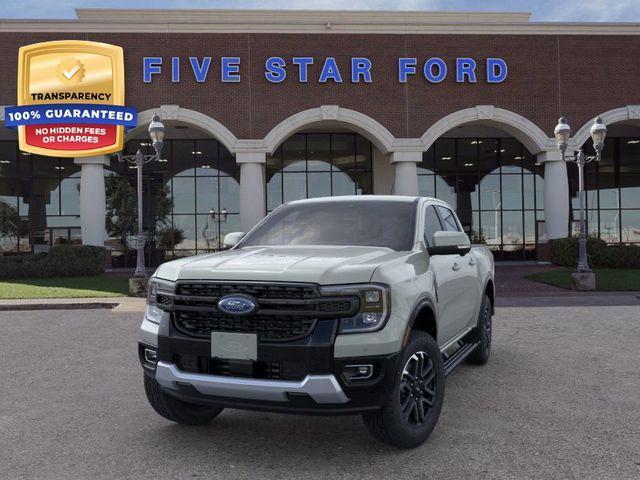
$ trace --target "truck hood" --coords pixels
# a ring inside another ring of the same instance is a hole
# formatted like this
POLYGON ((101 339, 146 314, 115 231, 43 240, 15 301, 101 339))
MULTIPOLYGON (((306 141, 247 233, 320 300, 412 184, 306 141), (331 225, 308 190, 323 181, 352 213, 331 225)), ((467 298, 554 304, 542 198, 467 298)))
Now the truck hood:
POLYGON ((155 276, 171 281, 184 280, 212 280, 306 282, 328 285, 333 284, 360 283, 369 282, 376 268, 383 263, 408 255, 410 252, 396 252, 388 248, 351 246, 275 246, 273 247, 248 247, 211 254, 201 255, 173 261, 163 264, 157 269, 155 276))

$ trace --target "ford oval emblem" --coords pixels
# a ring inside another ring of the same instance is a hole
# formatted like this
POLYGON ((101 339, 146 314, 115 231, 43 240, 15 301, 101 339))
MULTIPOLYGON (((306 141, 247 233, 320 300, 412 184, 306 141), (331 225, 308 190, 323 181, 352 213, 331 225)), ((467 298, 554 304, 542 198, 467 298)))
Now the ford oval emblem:
POLYGON ((257 301, 248 296, 232 295, 228 295, 223 297, 218 301, 217 306, 221 312, 231 315, 247 315, 255 311, 257 307, 257 301))

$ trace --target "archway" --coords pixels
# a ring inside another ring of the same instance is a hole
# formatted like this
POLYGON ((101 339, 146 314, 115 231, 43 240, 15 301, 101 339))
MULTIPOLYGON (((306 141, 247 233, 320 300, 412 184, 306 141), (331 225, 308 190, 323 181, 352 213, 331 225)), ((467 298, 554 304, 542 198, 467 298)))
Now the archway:
POLYGON ((384 175, 388 162, 384 156, 392 150, 395 138, 382 124, 362 113, 336 106, 323 106, 298 113, 284 120, 270 131, 263 140, 267 153, 265 175, 267 210, 271 210, 280 204, 293 199, 325 196, 370 194, 391 192, 374 191, 374 167, 378 176, 384 175))
POLYGON ((544 238, 544 171, 536 155, 548 147, 550 141, 539 128, 531 122, 505 110, 486 107, 476 107, 451 114, 438 122, 426 131, 422 138, 428 148, 418 166, 419 188, 421 195, 434 196, 447 202, 455 208, 463 225, 473 241, 485 243, 491 248, 498 259, 526 259, 535 258, 537 245, 544 238))
MULTIPOLYGON (((236 139, 227 129, 215 122, 216 127, 210 118, 186 109, 180 108, 172 112, 159 111, 166 130, 161 160, 148 163, 143 167, 144 223, 148 239, 147 248, 148 264, 153 265, 173 257, 186 256, 218 250, 226 233, 240 230, 239 209, 239 193, 240 169, 229 147, 235 148, 236 139)), ((119 163, 112 157, 106 185, 107 209, 114 215, 112 196, 118 192, 111 184, 118 182, 130 192, 135 188, 136 168, 132 165, 119 163)), ((139 147, 145 154, 151 154, 153 149, 149 141, 144 122, 149 122, 156 109, 140 113, 139 127, 127 133, 124 154, 134 154, 139 147)), ((112 228, 106 244, 119 251, 118 256, 132 244, 132 228, 126 236, 112 228)), ((129 258, 118 260, 117 264, 130 265, 135 259, 128 253, 129 258)))
MULTIPOLYGON (((588 233, 601 239, 610 244, 640 244, 640 106, 630 105, 605 112, 599 115, 607 126, 608 130, 601 161, 588 164, 585 168, 586 217, 588 233)), ((578 230, 579 206, 577 168, 573 165, 569 165, 568 170, 570 202, 570 221, 572 234, 577 235, 578 230)), ((575 148, 583 148, 587 155, 594 153, 590 137, 591 119, 578 130, 573 138, 575 148)))

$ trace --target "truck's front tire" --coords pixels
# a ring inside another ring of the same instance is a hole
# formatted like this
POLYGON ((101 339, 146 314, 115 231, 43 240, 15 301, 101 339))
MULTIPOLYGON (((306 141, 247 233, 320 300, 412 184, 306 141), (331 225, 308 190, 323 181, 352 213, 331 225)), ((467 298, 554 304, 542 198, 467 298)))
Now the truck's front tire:
POLYGON ((413 448, 419 446, 428 438, 435 426, 439 417, 444 397, 445 381, 444 365, 441 353, 434 339, 425 332, 415 331, 411 333, 409 341, 402 354, 392 389, 383 408, 376 412, 363 415, 364 422, 369 432, 380 441, 402 448, 413 448))
POLYGON ((174 422, 187 425, 201 425, 209 422, 222 412, 223 408, 202 405, 198 405, 185 402, 164 393, 155 379, 145 374, 144 377, 144 384, 145 392, 149 402, 153 408, 158 414, 167 419, 174 422))

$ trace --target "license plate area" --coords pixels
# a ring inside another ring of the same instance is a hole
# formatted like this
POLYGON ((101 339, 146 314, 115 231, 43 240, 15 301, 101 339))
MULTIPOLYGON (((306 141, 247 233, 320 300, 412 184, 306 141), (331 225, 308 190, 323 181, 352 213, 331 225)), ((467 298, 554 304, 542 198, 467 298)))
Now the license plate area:
POLYGON ((248 334, 225 332, 211 332, 211 357, 224 359, 235 360, 253 361, 257 360, 257 334, 248 334))

